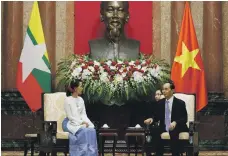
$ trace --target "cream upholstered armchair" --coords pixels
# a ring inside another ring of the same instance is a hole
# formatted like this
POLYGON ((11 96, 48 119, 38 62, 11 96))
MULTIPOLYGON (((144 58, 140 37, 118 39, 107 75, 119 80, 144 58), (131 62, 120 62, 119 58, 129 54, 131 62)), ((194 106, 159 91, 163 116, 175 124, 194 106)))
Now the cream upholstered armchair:
POLYGON ((69 132, 64 132, 62 128, 62 123, 64 119, 65 117, 66 119, 66 114, 64 108, 64 100, 66 96, 66 93, 64 92, 57 92, 55 93, 45 93, 43 96, 43 105, 44 117, 44 121, 56 121, 57 123, 56 139, 68 139, 69 132))
POLYGON ((42 99, 43 119, 43 125, 45 126, 49 126, 49 130, 45 130, 45 128, 43 128, 43 136, 51 135, 52 139, 49 143, 47 143, 43 140, 48 140, 43 137, 42 138, 42 133, 40 133, 40 142, 41 142, 39 146, 40 152, 49 153, 64 152, 66 156, 67 152, 68 154, 69 144, 68 137, 69 133, 68 132, 64 132, 62 128, 62 123, 64 119, 66 116, 64 108, 64 100, 66 96, 66 92, 57 92, 55 93, 43 93, 42 95, 42 99), (50 132, 52 134, 47 134, 50 132))
MULTIPOLYGON (((179 139, 184 142, 183 143, 185 151, 183 151, 187 153, 187 155, 198 155, 198 150, 199 152, 198 145, 198 132, 195 131, 195 127, 198 122, 196 120, 196 98, 194 94, 175 93, 174 96, 184 101, 185 102, 188 116, 187 126, 189 127, 189 132, 181 132, 179 135, 179 139)), ((166 140, 170 140, 170 137, 168 132, 165 132, 161 134, 161 139, 166 140)), ((166 145, 168 145, 167 143, 166 145)))

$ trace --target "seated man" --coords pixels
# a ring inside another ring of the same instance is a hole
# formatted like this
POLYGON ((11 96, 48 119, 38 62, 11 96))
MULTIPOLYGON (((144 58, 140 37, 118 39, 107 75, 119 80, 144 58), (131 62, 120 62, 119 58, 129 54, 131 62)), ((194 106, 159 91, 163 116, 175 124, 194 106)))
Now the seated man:
POLYGON ((69 154, 72 156, 98 156, 97 142, 96 133, 93 123, 91 122, 87 116, 85 108, 84 101, 80 96, 82 92, 82 88, 81 83, 79 80, 73 80, 70 85, 67 92, 67 96, 64 103, 65 113, 66 111, 67 118, 65 118, 62 125, 63 125, 63 130, 70 133, 69 136, 69 154))
MULTIPOLYGON (((163 87, 163 93, 165 97, 165 98, 159 101, 154 114, 154 117, 146 119, 144 123, 149 125, 150 124, 154 121, 156 122, 160 121, 160 126, 159 124, 160 130, 160 135, 164 132, 169 132, 169 133, 171 140, 171 147, 172 155, 174 156, 178 156, 180 155, 179 150, 179 133, 182 132, 188 132, 188 129, 186 124, 187 120, 187 112, 185 104, 185 102, 173 96, 175 87, 172 81, 170 79, 170 81, 164 84, 163 87)), ((156 150, 156 155, 158 156, 162 156, 163 154, 164 146, 162 140, 160 139, 162 138, 158 139, 158 146, 156 150)))

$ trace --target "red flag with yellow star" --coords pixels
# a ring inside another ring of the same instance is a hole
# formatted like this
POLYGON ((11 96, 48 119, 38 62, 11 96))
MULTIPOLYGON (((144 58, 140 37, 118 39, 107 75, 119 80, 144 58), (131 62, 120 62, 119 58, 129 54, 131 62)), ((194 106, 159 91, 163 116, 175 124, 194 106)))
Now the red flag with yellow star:
POLYGON ((196 95, 196 110, 198 111, 200 110, 207 105, 208 101, 207 96, 207 91, 205 77, 205 72, 202 59, 200 53, 193 22, 190 10, 189 2, 186 2, 185 7, 184 14, 182 22, 181 30, 180 31, 176 54, 172 68, 171 74, 171 78, 174 82, 176 87, 175 90, 176 92, 191 93, 195 93, 196 95))

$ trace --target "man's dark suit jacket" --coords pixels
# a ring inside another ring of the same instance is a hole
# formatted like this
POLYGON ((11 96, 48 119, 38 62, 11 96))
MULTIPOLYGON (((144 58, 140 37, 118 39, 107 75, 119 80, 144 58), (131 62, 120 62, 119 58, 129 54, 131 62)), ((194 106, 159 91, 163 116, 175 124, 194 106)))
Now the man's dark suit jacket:
MULTIPOLYGON (((173 102, 171 116, 171 122, 176 121, 177 124, 175 129, 178 129, 178 131, 183 132, 188 132, 188 128, 186 124, 188 119, 186 107, 185 102, 175 97, 174 96, 173 102)), ((156 106, 156 110, 153 117, 155 123, 156 122, 160 121, 160 126, 161 130, 165 132, 165 104, 166 98, 159 100, 156 106)))

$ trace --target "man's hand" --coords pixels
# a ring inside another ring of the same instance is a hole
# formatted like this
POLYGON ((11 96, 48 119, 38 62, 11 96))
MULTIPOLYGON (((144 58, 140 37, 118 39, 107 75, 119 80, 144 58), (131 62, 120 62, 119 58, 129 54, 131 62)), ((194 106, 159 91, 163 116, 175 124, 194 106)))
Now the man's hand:
POLYGON ((175 129, 177 123, 174 121, 170 124, 169 130, 171 131, 175 129))
POLYGON ((152 124, 153 120, 152 118, 147 118, 149 119, 144 120, 144 123, 148 125, 152 124))
POLYGON ((89 125, 87 122, 84 121, 83 120, 82 125, 85 124, 87 128, 89 125))

